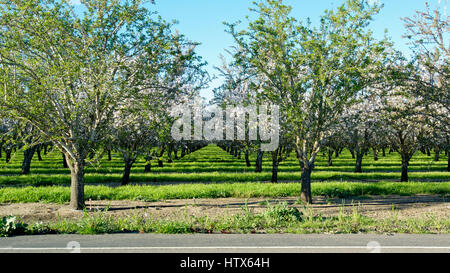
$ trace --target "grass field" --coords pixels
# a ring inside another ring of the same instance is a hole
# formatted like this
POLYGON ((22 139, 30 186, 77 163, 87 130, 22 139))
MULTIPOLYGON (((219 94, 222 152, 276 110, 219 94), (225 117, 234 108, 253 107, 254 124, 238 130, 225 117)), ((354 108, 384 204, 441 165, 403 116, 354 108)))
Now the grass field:
MULTIPOLYGON (((18 217, 15 229, 8 232, 0 230, 0 236, 25 234, 66 233, 95 234, 121 232, 188 233, 362 233, 449 233, 450 222, 445 211, 438 210, 441 214, 422 214, 416 211, 414 217, 397 217, 394 210, 389 217, 367 215, 368 211, 360 214, 359 208, 352 212, 341 212, 337 215, 321 216, 323 207, 312 213, 309 208, 296 201, 299 209, 281 204, 256 212, 244 207, 241 213, 230 215, 220 213, 218 218, 211 219, 206 215, 188 215, 184 218, 167 219, 150 213, 147 217, 128 207, 128 216, 114 216, 104 212, 85 212, 81 218, 53 218, 45 223, 33 222, 24 223, 18 217)), ((139 160, 132 169, 131 178, 133 185, 119 186, 123 169, 122 159, 116 153, 110 162, 105 158, 97 166, 88 166, 86 172, 85 199, 100 202, 154 202, 177 199, 187 200, 207 198, 213 201, 220 200, 210 198, 237 198, 242 201, 251 198, 297 198, 300 194, 301 186, 299 182, 300 174, 297 160, 293 156, 280 164, 279 171, 279 183, 269 183, 271 176, 271 160, 268 153, 263 160, 263 173, 254 173, 255 155, 251 155, 252 167, 246 167, 244 158, 237 159, 213 144, 169 164, 166 159, 163 167, 157 167, 157 161, 152 162, 152 171, 144 175, 144 159, 139 160)), ((366 198, 370 201, 371 196, 385 197, 395 195, 409 196, 420 195, 450 196, 450 173, 445 171, 447 162, 443 155, 440 162, 418 152, 413 158, 409 170, 410 182, 398 182, 400 177, 400 157, 395 152, 374 162, 372 154, 365 157, 363 163, 363 173, 354 173, 354 160, 346 150, 339 158, 333 158, 333 166, 328 168, 328 159, 320 153, 313 173, 312 194, 330 200, 334 198, 366 198)), ((31 206, 26 213, 31 216, 38 209, 40 204, 46 203, 50 206, 64 206, 70 199, 70 172, 62 166, 61 153, 54 151, 43 157, 43 162, 33 158, 31 175, 19 175, 22 161, 22 153, 17 153, 9 164, 0 163, 0 203, 16 204, 23 208, 27 202, 31 206)), ((441 205, 432 204, 434 210, 441 205)), ((413 204, 408 211, 415 211, 413 204)), ((429 209, 428 204, 420 204, 429 209)))
MULTIPOLYGON (((189 184, 158 186, 126 186, 122 187, 90 186, 85 186, 85 198, 95 200, 130 200, 153 201, 172 199, 215 198, 236 197, 240 198, 263 197, 277 197, 300 196, 301 185, 297 183, 281 183, 277 184, 263 183, 224 183, 222 184, 189 184)), ((368 183, 326 182, 312 184, 312 195, 343 198, 353 196, 378 195, 402 195, 431 194, 446 195, 450 194, 450 183, 420 182, 399 183, 393 182, 368 183)), ((63 203, 70 201, 70 188, 61 186, 47 186, 43 187, 12 187, 0 188, 0 203, 10 202, 17 203, 40 202, 63 203)))
MULTIPOLYGON (((252 166, 247 168, 244 158, 238 159, 227 153, 215 145, 210 145, 171 163, 164 162, 164 168, 157 167, 156 161, 152 162, 152 172, 144 175, 144 167, 145 163, 143 159, 139 160, 133 167, 130 180, 135 183, 174 182, 255 182, 271 181, 271 160, 268 153, 264 157, 262 173, 254 173, 254 166, 255 155, 251 155, 252 166)), ((354 173, 354 161, 348 151, 344 151, 338 158, 333 158, 333 167, 328 167, 327 158, 321 154, 318 158, 312 176, 313 181, 399 181, 401 168, 400 157, 396 152, 384 157, 380 154, 378 162, 370 154, 363 159, 363 173, 354 173)), ((0 163, 0 185, 16 185, 20 184, 35 185, 58 185, 70 183, 70 171, 62 166, 61 154, 57 152, 52 152, 43 157, 43 161, 37 161, 37 155, 33 158, 30 175, 19 175, 23 156, 19 151, 9 164, 0 163)), ((450 173, 446 172, 447 162, 445 156, 441 155, 441 161, 434 161, 434 156, 429 157, 418 152, 412 159, 409 168, 409 177, 411 181, 420 181, 424 182, 431 181, 450 181, 450 173)), ((123 170, 123 162, 118 154, 114 154, 111 162, 104 158, 98 165, 86 167, 86 183, 107 183, 120 182, 123 170)), ((279 165, 279 181, 298 181, 300 177, 299 164, 293 155, 279 165)))
MULTIPOLYGON (((254 167, 246 167, 244 159, 237 159, 213 144, 169 164, 165 162, 163 168, 157 167, 156 162, 152 162, 152 173, 144 174, 144 159, 137 162, 132 170, 131 181, 139 186, 113 187, 121 180, 123 163, 116 153, 110 162, 105 157, 98 166, 89 166, 86 171, 86 184, 85 191, 86 199, 99 200, 134 200, 153 201, 170 199, 240 197, 244 198, 257 197, 271 197, 300 196, 300 191, 298 163, 294 157, 282 162, 279 168, 279 183, 260 183, 271 181, 271 161, 267 154, 263 160, 263 173, 254 173, 254 167)), ((347 150, 334 160, 332 167, 328 167, 327 158, 320 154, 312 177, 313 181, 312 190, 313 195, 336 197, 395 194, 400 195, 433 194, 446 195, 450 194, 450 173, 445 171, 447 162, 443 158, 436 162, 433 157, 428 157, 420 153, 413 157, 410 167, 410 178, 412 182, 406 183, 397 182, 400 176, 400 160, 398 154, 393 153, 384 157, 380 155, 379 160, 375 162, 371 154, 363 160, 363 173, 353 173, 354 160, 347 150)), ((0 169, 0 202, 43 202, 64 203, 70 200, 70 175, 68 169, 63 168, 61 156, 59 152, 51 152, 40 161, 34 158, 30 175, 19 175, 22 157, 18 152, 9 164, 1 163, 0 169)), ((251 160, 253 164, 255 158, 253 154, 251 160)))

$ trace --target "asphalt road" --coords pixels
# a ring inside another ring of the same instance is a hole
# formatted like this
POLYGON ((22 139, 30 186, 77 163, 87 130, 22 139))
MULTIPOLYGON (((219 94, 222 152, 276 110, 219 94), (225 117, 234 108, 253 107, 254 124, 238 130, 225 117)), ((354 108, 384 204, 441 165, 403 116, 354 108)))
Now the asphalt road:
POLYGON ((277 234, 273 235, 263 234, 240 235, 234 234, 200 234, 178 235, 144 234, 111 234, 107 235, 44 235, 22 236, 7 238, 0 238, 0 253, 32 253, 36 252, 45 253, 66 253, 75 252, 88 253, 92 252, 99 253, 199 253, 399 253, 450 253, 450 235, 376 235, 366 234, 344 235, 335 235, 315 234, 307 235, 277 234))

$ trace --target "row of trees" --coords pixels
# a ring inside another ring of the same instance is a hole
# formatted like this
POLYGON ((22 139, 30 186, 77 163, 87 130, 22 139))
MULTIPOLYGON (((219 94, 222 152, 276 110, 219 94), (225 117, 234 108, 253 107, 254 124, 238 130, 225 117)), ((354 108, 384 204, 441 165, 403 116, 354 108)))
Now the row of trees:
MULTIPOLYGON (((254 104, 269 103, 279 105, 281 117, 280 124, 280 148, 272 153, 273 163, 273 178, 276 182, 277 165, 292 149, 296 153, 302 174, 302 190, 301 197, 304 202, 312 202, 310 180, 318 152, 327 149, 330 155, 346 147, 356 154, 356 172, 360 172, 363 155, 371 148, 377 150, 388 148, 397 151, 402 157, 402 181, 408 181, 407 171, 410 159, 419 148, 430 147, 449 153, 449 70, 449 46, 447 38, 450 21, 440 6, 432 12, 427 4, 425 12, 418 12, 413 18, 404 18, 407 36, 411 43, 414 55, 410 61, 398 51, 388 39, 376 40, 369 26, 373 16, 378 14, 382 6, 361 0, 348 0, 335 10, 326 10, 317 27, 308 22, 299 22, 290 15, 291 8, 279 0, 259 1, 252 11, 256 13, 257 20, 249 20, 247 29, 239 29, 239 23, 227 24, 229 33, 233 36, 236 45, 230 53, 231 61, 225 61, 220 70, 225 80, 223 85, 215 90, 215 101, 220 104, 254 104)), ((250 147, 248 142, 227 144, 246 150, 250 147)), ((258 143, 253 143, 259 155, 258 143)))
MULTIPOLYGON (((165 153, 176 158, 205 145, 203 141, 174 141, 170 135, 173 122, 169 106, 188 103, 208 81, 203 61, 195 52, 196 44, 173 30, 173 24, 165 21, 143 6, 142 1, 98 0, 83 0, 84 13, 76 12, 67 0, 0 0, 0 145, 9 159, 13 150, 24 149, 24 173, 28 172, 32 157, 50 144, 61 152, 71 172, 71 207, 78 210, 84 207, 84 166, 116 151, 121 153, 124 163, 123 185, 128 183, 131 168, 140 155, 147 159, 146 171, 150 170, 150 160, 165 153)), ((318 26, 298 21, 290 15, 290 8, 280 0, 260 0, 252 10, 258 15, 245 30, 238 30, 238 24, 226 24, 237 45, 230 52, 232 59, 220 68, 225 83, 215 91, 215 102, 222 106, 274 104, 280 106, 280 147, 272 153, 273 181, 277 180, 278 164, 295 151, 302 174, 302 200, 312 202, 310 183, 316 157, 320 151, 339 153, 345 146, 356 154, 356 171, 361 171, 362 158, 369 148, 397 150, 402 156, 403 180, 407 180, 407 166, 412 155, 422 147, 449 151, 448 129, 449 125, 448 58, 449 48, 445 38, 449 20, 439 10, 420 12, 414 17, 405 19, 408 35, 414 50, 414 59, 408 60, 396 51, 388 39, 376 41, 368 25, 382 7, 363 0, 348 0, 334 11, 325 11, 318 26)), ((257 151, 256 171, 261 171, 263 154, 259 142, 244 141, 220 142, 221 147, 237 156, 243 153, 249 166, 249 152, 257 151)))
MULTIPOLYGON (((153 148, 160 148, 159 154, 163 153, 166 147, 173 147, 169 136, 171 123, 168 106, 190 100, 207 81, 207 75, 203 69, 205 64, 195 52, 196 43, 190 41, 173 29, 173 23, 166 22, 144 6, 142 1, 96 0, 83 1, 84 11, 81 15, 75 11, 69 1, 43 0, 8 0, 0 2, 0 102, 2 125, 8 132, 18 131, 8 124, 19 123, 19 131, 25 134, 23 128, 30 128, 26 138, 21 138, 31 153, 36 146, 44 142, 50 142, 64 154, 71 172, 71 208, 76 209, 84 208, 84 169, 88 161, 95 162, 103 153, 115 149, 122 153, 125 165, 124 183, 128 182, 129 172, 138 155, 150 156, 153 148)), ((5 141, 5 145, 15 145, 10 141, 5 141)))

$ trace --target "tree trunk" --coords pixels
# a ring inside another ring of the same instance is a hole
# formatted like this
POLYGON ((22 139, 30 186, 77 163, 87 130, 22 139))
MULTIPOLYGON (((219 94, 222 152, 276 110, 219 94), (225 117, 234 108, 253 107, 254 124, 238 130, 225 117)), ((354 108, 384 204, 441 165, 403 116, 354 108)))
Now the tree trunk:
POLYGON ((259 149, 258 149, 257 153, 256 166, 255 172, 260 173, 262 172, 262 161, 264 152, 259 149))
POLYGON ((41 145, 38 145, 36 149, 36 152, 38 157, 38 161, 43 161, 41 154, 41 145))
POLYGON ((312 172, 311 168, 307 166, 308 167, 303 168, 301 176, 301 194, 300 199, 301 197, 302 202, 309 204, 313 204, 311 189, 311 172, 312 172))
POLYGON ((245 159, 247 167, 251 167, 251 164, 249 158, 249 152, 247 149, 245 152, 245 159))
POLYGON ((328 166, 333 166, 333 158, 332 160, 333 151, 332 149, 328 149, 328 166))
POLYGON ((31 163, 33 157, 36 150, 36 149, 37 148, 33 147, 29 149, 26 149, 24 152, 24 159, 22 165, 22 172, 20 172, 24 175, 26 175, 30 173, 31 163))
POLYGON ((356 158, 355 173, 362 173, 362 162, 364 154, 364 152, 362 151, 358 151, 357 149, 356 154, 356 158))
POLYGON ((165 146, 163 146, 159 154, 158 161, 158 165, 159 167, 163 167, 163 163, 162 158, 164 154, 165 150, 165 146))
POLYGON ((352 159, 355 159, 355 153, 353 149, 349 149, 350 152, 352 156, 352 159))
POLYGON ((275 149, 277 150, 271 152, 272 154, 272 177, 271 182, 273 183, 277 183, 278 168, 279 164, 278 159, 278 149, 275 149))
POLYGON ((173 163, 172 153, 173 151, 173 146, 171 143, 169 146, 168 144, 168 149, 167 153, 168 159, 168 163, 173 163))
POLYGON ((272 172, 272 177, 271 182, 273 183, 277 183, 278 181, 278 165, 279 167, 278 163, 274 163, 273 165, 272 172))
POLYGON ((374 156, 374 161, 378 161, 378 149, 374 148, 373 150, 374 156))
POLYGON ((112 161, 112 158, 111 151, 109 148, 107 152, 108 154, 108 161, 112 161))
POLYGON ((185 148, 182 148, 181 154, 180 157, 183 158, 184 157, 186 152, 185 148))
POLYGON ((168 154, 167 152, 168 156, 168 163, 173 163, 172 156, 172 150, 170 147, 168 150, 168 154))
POLYGON ((439 149, 438 147, 434 149, 435 153, 434 161, 439 161, 440 151, 440 147, 439 149))
POLYGON ((63 167, 64 168, 69 168, 66 157, 64 153, 62 153, 63 167))
POLYGON ((0 158, 2 158, 2 149, 3 149, 1 144, 0 147, 0 158))
POLYGON ((385 148, 382 148, 382 156, 385 157, 386 157, 386 155, 385 148))
POLYGON ((47 155, 47 151, 48 145, 46 144, 43 145, 44 149, 44 156, 47 155))
POLYGON ((402 157, 402 169, 401 178, 401 182, 408 182, 408 160, 404 159, 403 155, 402 157))
POLYGON ((426 154, 426 152, 425 147, 422 146, 418 149, 420 150, 422 154, 426 154))
POLYGON ((126 162, 125 161, 125 166, 121 185, 124 186, 129 184, 130 178, 131 169, 133 165, 134 162, 130 161, 126 162))
POLYGON ((80 160, 80 162, 78 162, 74 161, 70 166, 71 174, 71 194, 70 207, 75 210, 83 210, 85 206, 84 199, 84 160, 80 160))
POLYGON ((426 150, 427 152, 427 156, 431 156, 431 152, 429 148, 427 146, 426 150))
POLYGON ((148 162, 145 166, 144 173, 150 173, 151 171, 151 162, 148 162))
POLYGON ((5 157, 6 164, 7 163, 9 163, 11 159, 12 150, 9 149, 5 150, 6 159, 5 157))
POLYGON ((144 173, 150 173, 151 171, 151 160, 153 159, 150 155, 146 155, 148 156, 145 156, 145 160, 144 173))
POLYGON ((234 157, 238 157, 238 150, 236 147, 234 150, 234 157))
POLYGON ((174 159, 177 160, 179 159, 178 154, 178 149, 174 149, 173 153, 174 151, 174 159))

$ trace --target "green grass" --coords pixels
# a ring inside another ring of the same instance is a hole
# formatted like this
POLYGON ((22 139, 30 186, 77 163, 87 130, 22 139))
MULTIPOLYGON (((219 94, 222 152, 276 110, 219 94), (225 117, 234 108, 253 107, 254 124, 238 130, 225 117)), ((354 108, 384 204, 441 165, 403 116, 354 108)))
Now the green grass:
MULTIPOLYGON (((187 182, 191 183, 200 182, 204 183, 213 182, 266 182, 271 180, 271 173, 228 173, 212 172, 210 173, 163 173, 135 174, 131 176, 130 182, 135 183, 187 182)), ((320 171, 312 173, 312 181, 347 181, 351 180, 360 181, 371 181, 398 180, 398 173, 347 173, 337 172, 320 171)), ((0 176, 0 185, 34 185, 38 186, 53 185, 66 185, 70 184, 70 175, 21 175, 19 176, 0 176)), ((121 182, 122 174, 86 174, 85 179, 85 184, 98 183, 117 183, 121 182)), ((409 173, 410 181, 447 181, 448 173, 440 172, 434 172, 432 173, 409 173)), ((301 176, 300 172, 294 173, 279 173, 279 181, 299 181, 301 176)))
MULTIPOLYGON (((301 185, 297 183, 281 183, 277 184, 267 183, 221 183, 219 184, 189 184, 154 186, 126 186, 122 187, 90 186, 85 186, 85 198, 95 200, 131 200, 154 201, 169 199, 214 198, 235 197, 239 198, 262 197, 278 197, 299 196, 301 185)), ((435 183, 431 182, 410 182, 406 183, 392 182, 368 183, 337 182, 312 183, 312 192, 313 196, 343 197, 373 195, 406 195, 429 194, 448 195, 450 191, 450 182, 435 183)), ((70 201, 70 187, 56 186, 30 187, 8 187, 0 188, 0 203, 27 203, 31 202, 64 203, 70 201)))
MULTIPOLYGON (((301 186, 296 182, 301 179, 297 160, 292 156, 280 164, 279 181, 293 183, 263 183, 271 180, 271 163, 268 152, 265 155, 263 173, 254 173, 254 167, 246 167, 243 157, 238 159, 214 145, 210 145, 170 164, 165 162, 163 168, 156 167, 156 162, 152 162, 153 166, 151 173, 143 174, 144 160, 138 161, 132 171, 131 182, 141 186, 111 187, 110 183, 120 183, 122 175, 122 160, 117 154, 113 154, 113 160, 102 159, 101 164, 86 167, 86 198, 96 200, 138 200, 153 201, 167 199, 236 197, 266 197, 299 196, 301 186), (175 185, 163 185, 170 182, 179 182, 175 185)), ((401 195, 430 194, 448 195, 450 191, 450 173, 444 171, 447 163, 443 154, 440 161, 434 162, 434 158, 418 153, 411 160, 409 176, 412 182, 408 183, 399 183, 400 156, 395 153, 382 157, 375 162, 370 155, 364 158, 363 173, 352 173, 354 161, 347 150, 338 158, 333 158, 333 167, 327 167, 327 157, 319 155, 312 176, 313 183, 312 188, 313 195, 336 197, 401 194, 401 195)), ((70 179, 69 170, 62 167, 61 153, 55 151, 43 156, 44 161, 38 161, 36 155, 32 163, 32 174, 19 176, 22 157, 21 152, 17 152, 9 164, 0 163, 0 196, 0 202, 42 202, 65 203, 69 201, 69 190, 70 179)), ((251 154, 251 161, 254 166, 255 155, 251 154)))
MULTIPOLYGON (((118 154, 113 154, 113 159, 109 162, 105 157, 98 165, 86 167, 85 198, 95 200, 128 200, 157 201, 171 199, 211 198, 222 198, 226 197, 247 198, 257 197, 270 198, 299 196, 301 187, 298 161, 292 156, 279 165, 279 180, 293 183, 263 183, 271 180, 271 163, 270 154, 266 153, 263 162, 263 173, 254 173, 255 154, 251 154, 252 167, 246 167, 244 157, 237 159, 213 144, 169 164, 165 159, 164 168, 159 168, 156 161, 152 161, 152 171, 148 174, 143 173, 145 162, 141 158, 134 166, 131 176, 131 182, 139 184, 120 187, 112 187, 107 183, 117 183, 121 181, 123 163, 118 154), (173 185, 163 185, 168 182, 181 182, 173 185), (151 185, 157 183, 162 185, 151 185)), ((341 213, 335 217, 323 217, 298 211, 281 204, 273 207, 269 206, 266 211, 256 214, 244 207, 241 214, 223 217, 213 220, 206 217, 191 217, 184 219, 170 220, 132 215, 119 219, 103 213, 85 213, 82 219, 74 220, 57 219, 47 224, 30 224, 26 228, 18 222, 16 231, 22 234, 63 233, 97 234, 119 232, 192 233, 251 233, 255 232, 274 233, 284 232, 293 233, 356 233, 360 232, 391 233, 449 233, 450 219, 438 219, 430 215, 412 219, 372 219, 356 213, 350 214, 341 213)), ((374 161, 372 155, 365 156, 363 163, 363 173, 353 173, 355 161, 347 150, 338 158, 333 158, 333 167, 328 167, 327 157, 320 154, 317 159, 316 167, 312 175, 312 196, 320 196, 345 198, 354 196, 363 197, 373 195, 404 195, 431 194, 450 196, 450 173, 446 172, 447 158, 442 154, 439 162, 434 161, 434 155, 429 157, 418 152, 410 161, 409 174, 411 181, 407 183, 399 182, 400 174, 400 155, 393 153, 374 161)), ((30 175, 19 175, 23 156, 18 151, 9 164, 0 163, 0 203, 24 203, 37 202, 66 204, 70 199, 70 171, 62 167, 61 153, 51 152, 40 161, 34 158, 30 175)), ((0 230, 0 235, 11 235, 11 234, 0 230)))
MULTIPOLYGON (((158 167, 156 161, 152 162, 152 171, 148 174, 143 173, 145 162, 141 158, 133 167, 130 181, 134 183, 171 182, 201 183, 218 182, 258 182, 271 180, 271 165, 270 154, 266 153, 263 162, 263 173, 254 173, 255 154, 251 154, 252 167, 247 167, 244 158, 238 159, 213 144, 169 164, 165 161, 163 169, 158 167)), ((380 155, 378 161, 374 161, 373 156, 370 154, 363 159, 363 173, 354 173, 354 161, 348 151, 344 151, 339 158, 333 158, 333 167, 328 167, 327 157, 319 153, 312 176, 313 181, 398 181, 400 177, 401 164, 400 157, 397 153, 387 154, 386 158, 380 155)), ((38 161, 37 156, 33 157, 31 175, 19 175, 23 156, 21 152, 17 152, 10 163, 6 165, 1 159, 0 166, 0 185, 64 185, 70 183, 70 171, 62 167, 62 161, 60 152, 54 151, 42 157, 44 161, 38 161)), ((447 162, 446 158, 442 153, 440 161, 434 161, 434 155, 429 157, 418 152, 412 159, 409 168, 409 178, 413 181, 450 181, 450 173, 446 172, 447 162)), ((110 162, 104 157, 100 163, 94 166, 89 165, 86 169, 86 183, 117 183, 121 181, 123 169, 123 162, 118 154, 113 154, 113 158, 110 162)), ((288 159, 281 163, 279 169, 279 181, 298 181, 300 177, 299 163, 292 154, 288 159)))

